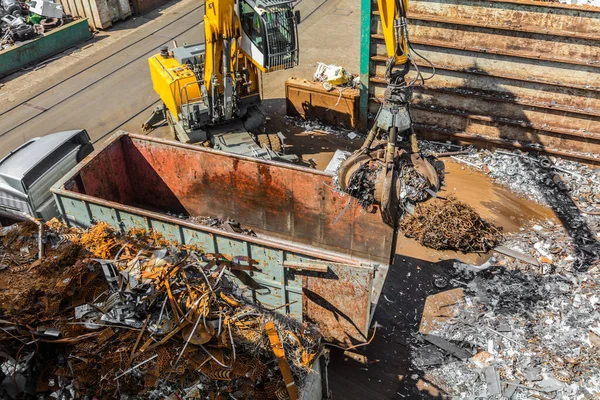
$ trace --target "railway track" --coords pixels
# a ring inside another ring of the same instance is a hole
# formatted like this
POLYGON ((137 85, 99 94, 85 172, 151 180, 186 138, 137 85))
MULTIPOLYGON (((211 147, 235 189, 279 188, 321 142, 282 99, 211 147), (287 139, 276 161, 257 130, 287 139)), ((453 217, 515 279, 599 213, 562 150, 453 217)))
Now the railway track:
MULTIPOLYGON (((40 96, 50 91, 59 87, 69 81, 74 79, 85 72, 97 67, 99 63, 103 62, 107 61, 120 54, 140 44, 151 36, 159 34, 162 31, 175 24, 180 22, 179 18, 174 20, 160 26, 146 35, 123 47, 105 56, 100 62, 90 65, 42 90, 36 91, 34 95, 29 96, 4 111, 0 112, 0 116, 3 116, 16 109, 21 106, 26 105, 30 102, 36 100, 40 96)), ((188 12, 192 13, 203 8, 205 4, 201 4, 188 12)), ((142 57, 143 56, 139 56, 122 66, 128 65, 142 57)), ((106 77, 106 76, 91 83, 82 89, 87 88, 93 84, 106 77)), ((185 30, 187 31, 193 27, 193 26, 185 30)), ((169 39, 166 43, 173 39, 169 39)), ((126 40, 127 38, 122 39, 126 40)))
MULTIPOLYGON (((44 122, 50 122, 49 126, 57 126, 52 130, 70 129, 69 115, 77 117, 77 111, 71 107, 102 108, 106 115, 107 104, 99 105, 104 99, 94 99, 90 93, 105 91, 106 87, 114 85, 114 96, 105 102, 127 103, 129 93, 119 93, 120 82, 138 79, 147 80, 150 87, 149 78, 144 72, 142 79, 132 66, 145 65, 145 60, 160 47, 182 37, 200 25, 202 4, 186 13, 183 17, 179 17, 116 51, 103 57, 100 61, 88 66, 55 84, 43 90, 37 95, 26 98, 0 115, 3 121, 0 139, 10 136, 22 136, 23 142, 31 137, 47 133, 43 131, 44 122), (37 135, 29 134, 27 127, 34 125, 41 128, 35 130, 37 135), (51 117, 64 118, 64 122, 57 122, 51 117), (124 76, 124 70, 130 70, 131 77, 124 76), (131 56, 129 52, 136 52, 135 56, 131 56)), ((97 126, 81 125, 76 127, 86 127, 94 139, 107 136, 114 126, 119 127, 156 103, 155 97, 149 102, 145 93, 140 90, 139 97, 130 102, 127 113, 123 113, 123 109, 117 105, 113 117, 108 116, 105 121, 100 120, 97 126), (140 102, 144 104, 141 108, 132 105, 140 102), (113 125, 115 119, 120 122, 113 125), (107 125, 112 127, 105 131, 107 125)), ((90 113, 90 120, 94 121, 94 114, 90 113)), ((140 87, 147 84, 140 81, 140 87)))

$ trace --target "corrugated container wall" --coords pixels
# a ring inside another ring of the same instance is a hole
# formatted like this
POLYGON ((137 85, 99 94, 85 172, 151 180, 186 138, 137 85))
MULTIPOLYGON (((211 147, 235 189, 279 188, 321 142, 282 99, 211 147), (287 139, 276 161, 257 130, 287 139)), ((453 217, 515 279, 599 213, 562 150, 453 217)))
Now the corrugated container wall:
MULTIPOLYGON (((435 64, 436 76, 415 89, 412 111, 415 126, 423 138, 449 139, 543 151, 550 154, 561 154, 569 151, 600 154, 600 8, 586 6, 524 0, 412 0, 409 5, 409 33, 415 50, 435 64)), ((369 75, 369 113, 376 113, 385 89, 384 71, 387 58, 376 0, 365 0, 367 9, 370 1, 370 46, 363 45, 363 76, 369 75), (364 57, 368 51, 368 64, 364 57)), ((418 67, 428 76, 432 71, 428 63, 418 58, 418 67)))
POLYGON ((90 27, 97 30, 106 29, 112 26, 114 22, 125 19, 132 15, 131 7, 128 0, 57 0, 58 3, 63 5, 65 13, 73 16, 77 16, 88 19, 90 27))

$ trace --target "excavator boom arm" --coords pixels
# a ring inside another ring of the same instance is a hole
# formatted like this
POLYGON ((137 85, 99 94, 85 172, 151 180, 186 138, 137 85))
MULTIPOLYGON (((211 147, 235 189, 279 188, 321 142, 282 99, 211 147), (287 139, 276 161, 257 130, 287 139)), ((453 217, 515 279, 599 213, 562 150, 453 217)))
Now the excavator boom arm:
POLYGON ((413 127, 409 108, 413 86, 418 80, 425 81, 411 55, 412 48, 410 44, 406 13, 408 6, 408 0, 378 0, 381 24, 387 50, 388 60, 385 76, 388 85, 375 121, 362 147, 342 163, 338 169, 338 180, 340 188, 356 198, 368 209, 374 206, 378 206, 384 221, 391 226, 396 226, 400 210, 407 206, 411 201, 423 201, 440 188, 443 177, 441 168, 435 168, 428 158, 421 154, 413 127), (419 182, 418 189, 411 189, 414 194, 411 199, 401 193, 406 182, 419 182), (412 64, 415 68, 416 78, 407 81, 406 77, 412 64))
POLYGON ((408 7, 408 0, 378 0, 378 4, 380 15, 382 28, 388 56, 395 66, 405 65, 408 61, 409 47, 407 37, 407 30, 406 11, 408 7))

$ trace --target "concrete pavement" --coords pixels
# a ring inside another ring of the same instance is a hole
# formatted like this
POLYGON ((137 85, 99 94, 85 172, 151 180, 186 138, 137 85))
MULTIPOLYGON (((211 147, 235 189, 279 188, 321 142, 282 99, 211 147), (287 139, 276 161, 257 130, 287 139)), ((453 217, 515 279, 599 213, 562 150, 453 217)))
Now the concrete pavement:
MULTIPOLYGON (((144 24, 122 39, 104 47, 99 51, 70 65, 57 73, 51 74, 51 65, 45 72, 50 76, 23 90, 9 92, 0 104, 0 157, 31 138, 62 130, 83 128, 87 129, 93 140, 100 140, 118 129, 124 129, 137 132, 150 111, 158 102, 150 81, 147 58, 156 53, 162 45, 171 45, 172 41, 192 43, 203 41, 203 3, 185 0, 172 10, 166 9, 161 14, 145 16, 153 23, 144 24)), ((359 6, 348 0, 302 0, 298 6, 304 14, 304 19, 300 26, 301 64, 297 69, 272 73, 265 76, 264 91, 265 99, 277 99, 264 108, 267 113, 282 115, 284 104, 284 81, 292 75, 311 77, 317 61, 336 62, 356 71, 358 64, 358 16, 359 6), (345 38, 340 44, 339 35, 345 38)), ((166 130, 159 131, 154 134, 166 136, 166 130)), ((8 81, 4 90, 12 87, 8 81)))
POLYGON ((22 93, 11 103, 4 103, 0 109, 0 156, 16 146, 33 137, 67 129, 86 128, 93 139, 98 140, 106 136, 132 118, 153 105, 157 100, 152 88, 147 65, 147 58, 158 51, 159 46, 171 43, 173 39, 183 42, 202 41, 202 26, 197 22, 202 20, 203 6, 193 2, 188 2, 187 6, 178 12, 165 14, 160 28, 153 25, 143 26, 134 33, 75 65, 58 73, 49 80, 22 93))

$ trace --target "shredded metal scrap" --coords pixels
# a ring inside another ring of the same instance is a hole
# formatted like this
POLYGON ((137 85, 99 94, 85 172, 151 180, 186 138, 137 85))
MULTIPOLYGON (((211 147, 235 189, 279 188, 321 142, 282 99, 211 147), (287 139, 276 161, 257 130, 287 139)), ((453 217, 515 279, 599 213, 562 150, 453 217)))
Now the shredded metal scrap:
POLYGON ((500 229, 482 219, 474 209, 465 203, 452 198, 446 200, 438 198, 425 204, 421 204, 415 207, 414 213, 405 215, 400 224, 400 229, 407 237, 413 237, 425 246, 439 250, 447 249, 468 252, 486 252, 495 247, 501 238, 500 229))
MULTIPOLYGON (((547 222, 542 225, 534 225, 523 232, 507 235, 506 246, 540 260, 537 265, 499 254, 492 267, 475 273, 461 269, 456 272, 461 281, 469 281, 465 288, 466 294, 461 312, 435 326, 427 333, 460 345, 473 354, 469 360, 460 361, 450 355, 424 366, 420 348, 429 344, 424 342, 414 350, 415 365, 423 370, 427 379, 455 398, 473 399, 478 398, 504 398, 523 399, 536 398, 583 399, 600 397, 600 263, 596 261, 585 272, 578 270, 575 254, 575 247, 565 228, 547 222), (496 372, 499 380, 494 379, 496 372)), ((596 217, 589 222, 595 233, 600 227, 600 218, 596 217)))
POLYGON ((282 348, 291 376, 285 377, 301 388, 321 347, 321 339, 315 329, 277 313, 244 301, 241 290, 228 278, 236 271, 256 271, 253 260, 228 260, 219 254, 203 254, 196 249, 167 242, 157 234, 135 231, 121 236, 100 223, 87 232, 69 230, 55 223, 48 225, 45 239, 50 250, 44 261, 35 261, 36 226, 28 223, 8 232, 0 243, 0 254, 19 254, 20 264, 12 262, 0 275, 0 354, 4 360, 0 366, 0 398, 16 398, 24 394, 67 399, 95 396, 102 399, 129 396, 155 399, 172 397, 206 399, 283 399, 295 398, 276 363, 282 348), (266 326, 279 337, 280 348, 272 347, 266 326))

